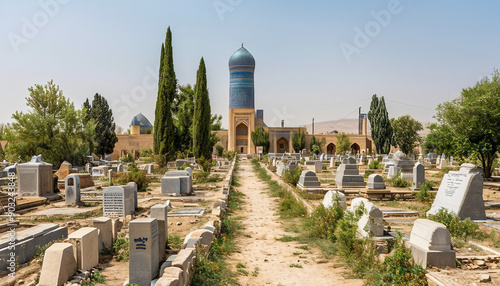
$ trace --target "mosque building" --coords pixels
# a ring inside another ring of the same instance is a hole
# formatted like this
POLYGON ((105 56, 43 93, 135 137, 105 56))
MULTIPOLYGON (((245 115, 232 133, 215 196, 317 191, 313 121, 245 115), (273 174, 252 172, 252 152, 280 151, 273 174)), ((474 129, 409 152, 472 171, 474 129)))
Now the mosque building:
MULTIPOLYGON (((266 125, 264 121, 264 110, 255 109, 255 97, 254 82, 255 60, 251 53, 242 45, 229 59, 229 101, 228 130, 215 131, 220 140, 217 144, 230 151, 235 151, 239 154, 256 154, 256 148, 251 139, 251 133, 259 127, 263 127, 269 134, 270 145, 268 153, 294 153, 295 151, 292 146, 292 136, 297 132, 305 132, 306 142, 305 149, 310 150, 310 142, 313 135, 318 140, 325 140, 322 152, 326 154, 336 154, 337 139, 336 134, 307 134, 307 127, 285 127, 283 120, 280 127, 271 127, 266 125)), ((141 148, 153 148, 152 125, 144 115, 139 114, 132 119, 129 135, 118 135, 118 141, 111 156, 115 160, 127 154, 132 154, 137 158, 141 148)), ((360 121, 359 134, 347 134, 351 143, 351 154, 362 153, 370 154, 375 150, 371 136, 367 135, 367 120, 365 115, 360 121)))

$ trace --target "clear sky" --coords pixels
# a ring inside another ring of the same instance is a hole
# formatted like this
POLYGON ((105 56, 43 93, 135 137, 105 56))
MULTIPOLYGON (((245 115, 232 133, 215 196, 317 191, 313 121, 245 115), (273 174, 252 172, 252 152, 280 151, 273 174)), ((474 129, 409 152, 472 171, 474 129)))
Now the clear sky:
POLYGON ((201 57, 205 58, 212 112, 224 115, 223 126, 227 127, 229 79, 228 62, 230 56, 243 43, 256 59, 255 84, 255 107, 264 110, 264 121, 271 126, 277 126, 282 118, 287 126, 306 125, 314 117, 316 122, 356 117, 358 107, 367 113, 373 93, 385 97, 390 118, 408 114, 423 122, 430 122, 438 104, 458 97, 462 89, 470 86, 500 66, 500 1, 411 1, 407 0, 361 1, 224 0, 184 1, 90 1, 46 0, 34 1, 0 0, 0 122, 11 122, 11 115, 17 110, 25 112, 29 86, 43 84, 52 79, 77 106, 81 107, 85 99, 99 93, 107 99, 113 109, 116 123, 126 130, 133 116, 141 112, 153 123, 157 88, 158 66, 161 46, 168 26, 172 28, 175 71, 179 84, 195 83, 196 71, 201 57))

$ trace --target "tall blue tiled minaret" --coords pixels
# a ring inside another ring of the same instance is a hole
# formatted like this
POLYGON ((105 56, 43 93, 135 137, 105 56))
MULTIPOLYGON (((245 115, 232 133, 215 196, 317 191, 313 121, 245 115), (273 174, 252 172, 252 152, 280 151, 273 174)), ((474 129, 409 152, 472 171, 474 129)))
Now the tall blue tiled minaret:
POLYGON ((255 58, 242 46, 229 58, 230 82, 229 105, 229 109, 236 108, 254 108, 254 80, 255 58))

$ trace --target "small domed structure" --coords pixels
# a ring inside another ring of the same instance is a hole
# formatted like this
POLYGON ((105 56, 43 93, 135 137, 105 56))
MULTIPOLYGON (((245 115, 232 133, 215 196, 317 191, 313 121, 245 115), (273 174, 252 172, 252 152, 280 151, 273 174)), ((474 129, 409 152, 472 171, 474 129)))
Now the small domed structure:
POLYGON ((132 135, 145 134, 151 134, 153 129, 153 126, 147 118, 141 113, 140 113, 134 117, 131 122, 130 127, 130 134, 132 135))
POLYGON ((255 60, 251 53, 248 52, 243 46, 235 52, 230 58, 229 63, 229 67, 234 66, 239 66, 243 65, 248 66, 255 66, 255 60))

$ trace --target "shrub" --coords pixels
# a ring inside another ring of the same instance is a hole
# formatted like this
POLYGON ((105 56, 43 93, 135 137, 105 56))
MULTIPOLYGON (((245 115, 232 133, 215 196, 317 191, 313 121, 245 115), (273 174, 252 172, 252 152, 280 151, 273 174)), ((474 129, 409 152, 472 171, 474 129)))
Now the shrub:
POLYGON ((224 148, 220 145, 216 145, 216 155, 217 157, 221 157, 223 156, 224 148))
POLYGON ((268 154, 266 154, 262 156, 261 161, 266 164, 268 164, 269 159, 268 154))
POLYGON ((374 173, 373 171, 366 170, 364 173, 363 177, 365 178, 363 179, 367 179, 369 176, 370 175, 374 173))
POLYGON ((111 247, 111 252, 113 256, 117 261, 121 261, 126 262, 129 260, 129 242, 127 239, 123 238, 119 238, 115 241, 114 241, 111 247))
POLYGON ((290 171, 286 169, 283 172, 283 180, 287 183, 293 185, 291 186, 296 186, 299 181, 302 170, 302 169, 297 167, 297 168, 294 169, 290 171))
POLYGON ((217 182, 221 180, 217 174, 214 174, 210 176, 210 172, 195 172, 194 174, 193 172, 194 182, 192 183, 197 184, 206 183, 217 182))
POLYGON ((128 155, 119 159, 119 160, 124 163, 133 163, 135 161, 134 157, 130 154, 126 154, 128 155))
POLYGON ((233 160, 233 159, 236 155, 236 151, 232 150, 234 151, 224 151, 222 155, 225 158, 229 160, 233 160))
POLYGON ((388 180, 388 181, 393 187, 400 188, 406 188, 411 186, 411 182, 405 180, 401 178, 401 172, 398 172, 394 177, 388 180))
POLYGON ((192 168, 193 170, 192 164, 189 162, 185 162, 182 166, 178 167, 178 170, 184 170, 188 167, 192 168))
POLYGON ((205 159, 202 155, 202 157, 196 160, 197 164, 201 167, 204 172, 210 172, 210 170, 212 166, 212 160, 210 159, 205 159))
POLYGON ((149 179, 143 171, 139 170, 135 164, 133 164, 129 166, 128 171, 130 172, 119 173, 116 175, 115 182, 119 185, 125 185, 129 183, 129 182, 133 182, 137 183, 138 191, 146 191, 149 184, 149 179))
POLYGON ((382 161, 377 160, 373 160, 369 165, 369 169, 382 169, 382 164, 380 162, 382 161))
POLYGON ((251 160, 252 165, 253 164, 255 164, 259 163, 259 159, 257 157, 253 157, 251 160))
POLYGON ((344 210, 337 204, 333 207, 326 208, 321 204, 316 208, 315 208, 306 222, 305 225, 308 230, 309 236, 313 238, 326 239, 330 240, 332 242, 336 241, 335 231, 337 226, 338 221, 343 218, 344 214, 344 210))
POLYGON ((468 218, 462 221, 457 215, 452 212, 449 212, 447 209, 441 208, 436 216, 429 216, 429 219, 439 222, 445 225, 450 232, 450 235, 460 239, 467 240, 470 238, 483 239, 487 236, 481 232, 479 228, 479 225, 468 218))
POLYGON ((425 183, 420 185, 420 190, 413 193, 416 199, 421 202, 425 203, 429 203, 430 202, 434 199, 435 195, 435 194, 430 192, 431 189, 432 191, 432 187, 433 183, 430 181, 426 180, 425 183))
POLYGON ((150 148, 143 148, 141 149, 140 150, 140 157, 150 157, 153 153, 152 149, 150 148))
POLYGON ((393 285, 428 285, 425 277, 426 271, 420 265, 416 265, 413 261, 411 251, 407 248, 404 245, 403 235, 398 232, 398 236, 395 243, 395 248, 391 256, 386 256, 382 266, 382 271, 373 275, 372 279, 378 284, 393 285))

